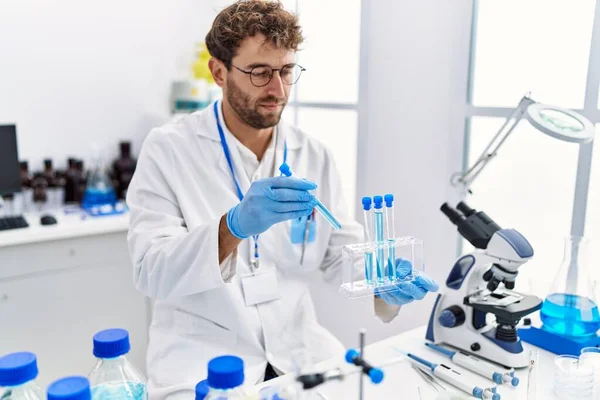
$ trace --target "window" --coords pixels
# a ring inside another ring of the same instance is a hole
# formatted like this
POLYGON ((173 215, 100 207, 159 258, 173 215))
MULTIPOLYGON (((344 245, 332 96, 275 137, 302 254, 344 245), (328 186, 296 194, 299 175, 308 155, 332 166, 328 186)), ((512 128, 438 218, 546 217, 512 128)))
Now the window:
POLYGON ((333 110, 321 108, 317 108, 301 107, 298 113, 299 128, 323 143, 331 150, 334 155, 337 169, 340 173, 345 197, 349 212, 352 213, 356 204, 355 197, 355 190, 357 158, 357 138, 358 124, 356 111, 352 110, 333 110))
POLYGON ((323 143, 331 150, 340 174, 349 212, 353 213, 356 202, 356 144, 357 136, 360 33, 361 0, 332 0, 317 2, 313 0, 286 0, 282 3, 289 10, 297 13, 306 39, 297 55, 297 62, 307 69, 293 89, 288 106, 283 117, 323 143), (340 10, 343 10, 344 17, 340 19, 340 10))
MULTIPOLYGON (((543 0, 525 2, 514 0, 491 2, 475 0, 469 100, 466 117, 469 121, 466 140, 465 163, 471 166, 524 95, 530 92, 534 101, 575 109, 596 124, 600 124, 598 108, 598 85, 600 74, 600 2, 593 0, 547 2, 543 0)), ((580 233, 578 227, 585 226, 585 235, 597 240, 592 252, 593 261, 600 261, 600 131, 598 127, 592 158, 589 149, 592 144, 580 145, 556 140, 538 131, 523 118, 501 148, 496 159, 492 160, 471 187, 473 193, 465 199, 469 205, 485 212, 503 228, 514 228, 524 234, 534 247, 535 255, 521 272, 526 284, 535 281, 551 281, 562 260, 564 237, 580 233), (588 193, 587 211, 578 206, 588 193), (593 159, 589 183, 586 178, 590 159, 593 159)), ((470 250, 470 244, 463 240, 464 250, 470 250)), ((594 279, 600 279, 600 270, 594 267, 597 271, 594 279)))
POLYGON ((590 248, 588 269, 592 272, 595 280, 600 281, 600 269, 596 264, 600 259, 600 123, 596 125, 596 139, 593 146, 593 157, 590 180, 590 184, 588 202, 588 210, 586 218, 586 235, 590 237, 594 243, 590 248))
POLYGON ((583 106, 594 13, 595 0, 559 1, 535 0, 530 1, 512 0, 505 0, 500 2, 488 1, 477 1, 476 42, 474 52, 473 103, 478 106, 493 106, 514 107, 522 96, 530 90, 535 100, 564 107, 579 108, 583 106))

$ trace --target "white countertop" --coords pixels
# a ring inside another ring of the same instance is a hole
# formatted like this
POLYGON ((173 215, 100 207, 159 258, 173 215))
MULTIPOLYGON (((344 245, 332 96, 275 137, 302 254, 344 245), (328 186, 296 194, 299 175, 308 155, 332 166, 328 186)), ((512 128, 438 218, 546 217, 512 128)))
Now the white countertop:
MULTIPOLYGON (((418 328, 365 347, 365 358, 371 364, 377 367, 394 360, 399 362, 382 368, 385 374, 383 382, 376 386, 365 379, 365 400, 396 399, 419 400, 418 387, 423 400, 434 400, 438 395, 411 366, 411 362, 397 351, 395 347, 422 357, 433 362, 445 364, 454 368, 462 373, 471 381, 482 387, 493 387, 493 382, 454 364, 447 358, 425 346, 425 327, 418 328)), ((539 349, 539 375, 536 399, 527 397, 528 375, 527 368, 516 370, 516 375, 521 381, 516 388, 504 384, 497 387, 502 400, 543 400, 554 399, 552 388, 553 376, 553 354, 544 350, 539 349)), ((329 381, 316 389, 329 400, 343 399, 348 400, 358 400, 358 373, 347 377, 342 381, 329 381)), ((328 369, 339 367, 344 371, 351 371, 357 368, 337 359, 324 361, 311 368, 311 371, 323 372, 328 369)), ((258 389, 267 386, 287 383, 294 378, 290 375, 286 375, 256 386, 258 389)), ((465 394, 452 386, 442 381, 442 385, 452 392, 465 394)), ((471 396, 466 396, 465 399, 476 399, 471 396)))
POLYGON ((101 216, 93 217, 82 211, 67 214, 63 208, 58 210, 48 210, 37 213, 26 214, 25 217, 30 227, 3 231, 0 231, 0 248, 41 242, 57 240, 127 231, 129 223, 129 213, 106 216, 101 216), (56 218, 57 223, 52 225, 40 225, 40 217, 43 215, 51 215, 56 218))

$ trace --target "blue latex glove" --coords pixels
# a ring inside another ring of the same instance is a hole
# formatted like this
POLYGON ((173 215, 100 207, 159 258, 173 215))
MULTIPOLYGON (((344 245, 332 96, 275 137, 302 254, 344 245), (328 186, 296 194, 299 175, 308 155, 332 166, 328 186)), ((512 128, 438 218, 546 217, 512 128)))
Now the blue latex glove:
POLYGON ((317 202, 315 196, 307 191, 318 187, 313 182, 293 177, 274 177, 254 181, 242 201, 227 213, 227 225, 232 234, 238 238, 242 239, 262 233, 274 224, 284 221, 310 215, 317 202))
MULTIPOLYGON (((422 300, 428 292, 436 292, 439 288, 438 284, 433 280, 420 272, 413 280, 405 282, 398 283, 394 289, 385 292, 381 292, 376 287, 375 295, 383 300, 388 304, 397 305, 403 305, 411 302, 415 300, 422 300)), ((401 277, 405 277, 412 272, 412 265, 410 261, 399 257, 396 261, 396 276, 401 277)))

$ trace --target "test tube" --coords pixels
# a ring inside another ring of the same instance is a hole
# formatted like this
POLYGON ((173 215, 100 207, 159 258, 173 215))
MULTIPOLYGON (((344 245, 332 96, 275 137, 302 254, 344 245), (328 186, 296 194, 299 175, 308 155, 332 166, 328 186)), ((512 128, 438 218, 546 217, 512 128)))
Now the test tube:
POLYGON ((377 248, 377 282, 381 284, 385 283, 386 273, 386 262, 384 250, 384 230, 383 223, 384 225, 383 212, 383 196, 373 196, 374 208, 374 225, 375 237, 377 248))
POLYGON ((395 245, 395 234, 394 219, 393 204, 394 196, 391 194, 387 194, 384 196, 385 204, 386 228, 388 247, 387 276, 390 281, 394 281, 396 277, 396 257, 394 243, 395 245))
MULTIPOLYGON (((341 228, 341 225, 326 207, 316 198, 317 203, 315 208, 329 223, 333 228, 337 230, 341 228)), ((288 177, 297 177, 291 169, 287 163, 283 163, 279 168, 280 172, 284 175, 288 177)))
POLYGON ((373 252, 371 246, 372 241, 372 237, 371 230, 373 226, 373 214, 371 206, 373 200, 369 197, 362 197, 364 221, 365 240, 367 243, 367 249, 365 252, 365 273, 366 283, 370 285, 374 283, 373 278, 373 252))

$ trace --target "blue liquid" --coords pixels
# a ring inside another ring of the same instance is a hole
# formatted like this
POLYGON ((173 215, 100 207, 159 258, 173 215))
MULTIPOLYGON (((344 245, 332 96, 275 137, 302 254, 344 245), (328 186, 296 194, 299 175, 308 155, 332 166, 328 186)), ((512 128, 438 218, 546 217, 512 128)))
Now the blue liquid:
POLYGON ((597 306, 593 301, 588 298, 575 295, 558 293, 548 296, 544 302, 540 314, 544 328, 562 335, 574 337, 584 337, 594 335, 600 327, 600 314, 597 306))
POLYGON ((317 204, 315 208, 330 224, 334 229, 338 230, 341 228, 341 224, 336 220, 328 209, 318 200, 317 199, 317 204))
POLYGON ((108 382, 91 388, 92 399, 97 400, 146 400, 146 385, 138 382, 108 382))
POLYGON ((391 247, 394 245, 394 240, 388 240, 389 245, 388 252, 387 274, 389 280, 391 281, 395 280, 396 276, 395 259, 396 261, 395 251, 395 247, 391 247))
POLYGON ((112 187, 104 190, 86 188, 82 202, 82 206, 85 208, 90 208, 96 206, 100 206, 108 204, 114 204, 117 200, 116 193, 112 187))
POLYGON ((375 228, 377 247, 377 279, 379 283, 384 283, 386 275, 386 263, 383 245, 383 213, 380 211, 375 211, 375 228))
POLYGON ((373 284, 373 254, 374 253, 370 252, 369 253, 365 253, 365 275, 367 284, 373 284))

